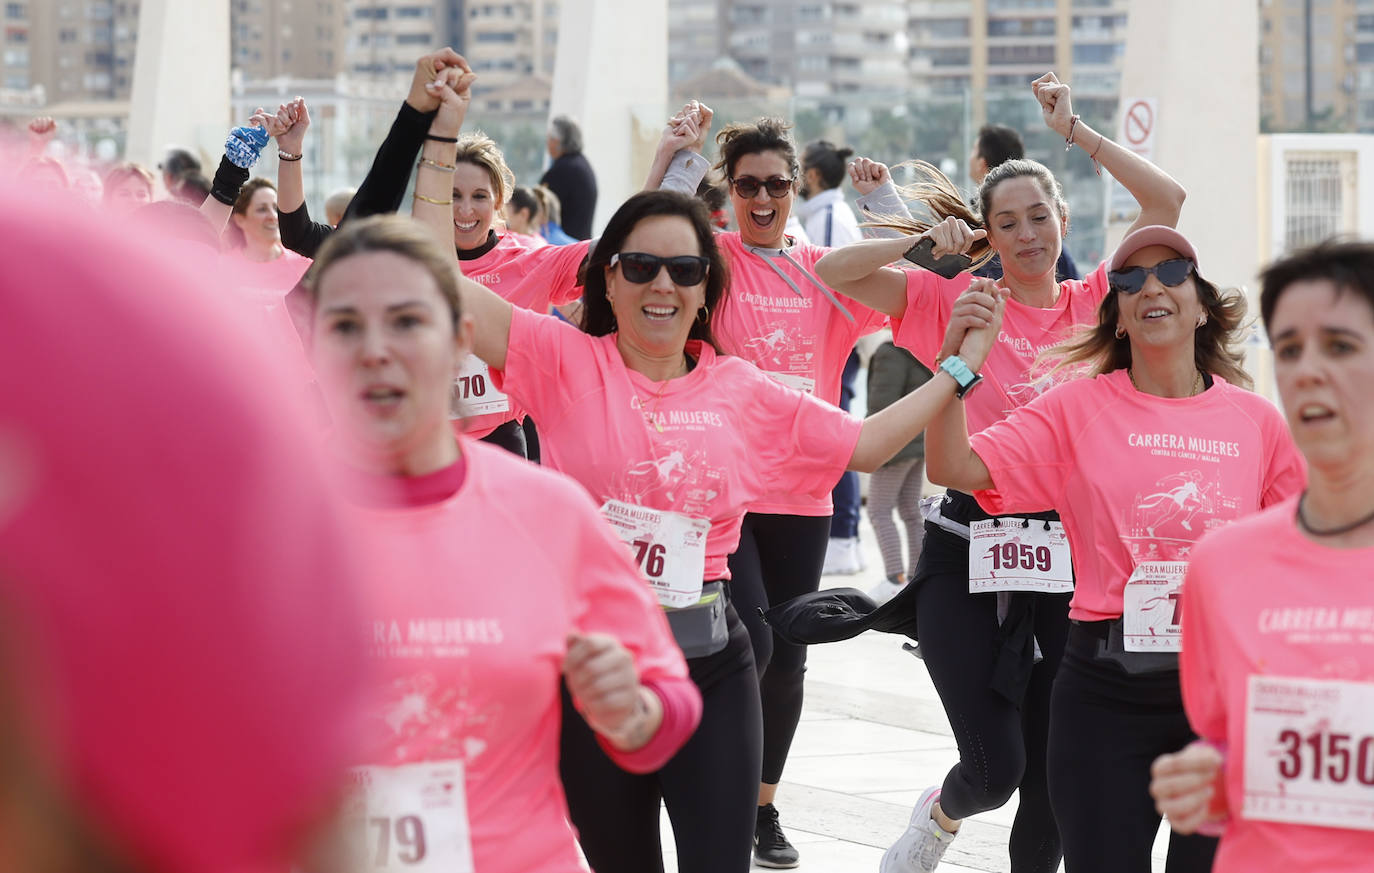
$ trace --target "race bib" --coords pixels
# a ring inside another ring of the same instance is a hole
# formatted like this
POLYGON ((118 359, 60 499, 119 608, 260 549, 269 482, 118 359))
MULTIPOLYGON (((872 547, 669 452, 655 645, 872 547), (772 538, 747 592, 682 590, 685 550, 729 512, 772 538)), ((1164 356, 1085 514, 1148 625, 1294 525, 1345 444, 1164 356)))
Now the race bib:
POLYGON ((460 760, 410 764, 394 767, 374 766, 354 768, 355 790, 349 800, 346 823, 352 855, 359 871, 386 873, 474 873, 465 795, 464 766, 460 760))
POLYGON ((1127 652, 1180 652, 1180 626, 1181 588, 1187 567, 1187 562, 1165 562, 1156 561, 1139 563, 1125 585, 1123 597, 1123 643, 1127 652))
POLYGON ((487 364, 475 355, 470 355, 464 360, 459 374, 453 383, 450 419, 494 413, 510 412, 510 399, 493 384, 487 364))
POLYGON ((1060 522, 1005 517, 970 521, 969 593, 992 593, 1006 591, 1025 591, 1047 593, 1070 593, 1074 589, 1071 553, 1066 535, 1060 522))
POLYGON ((700 600, 703 582, 707 534, 711 528, 708 520, 609 499, 601 508, 601 512, 621 539, 629 545, 636 564, 663 606, 677 608, 694 605, 700 600))
POLYGON ((1251 676, 1248 681, 1245 733, 1243 816, 1252 819, 1374 831, 1374 684, 1364 682, 1251 676))
POLYGON ((765 375, 786 386, 808 394, 814 394, 815 380, 798 374, 775 372, 764 370, 765 375))

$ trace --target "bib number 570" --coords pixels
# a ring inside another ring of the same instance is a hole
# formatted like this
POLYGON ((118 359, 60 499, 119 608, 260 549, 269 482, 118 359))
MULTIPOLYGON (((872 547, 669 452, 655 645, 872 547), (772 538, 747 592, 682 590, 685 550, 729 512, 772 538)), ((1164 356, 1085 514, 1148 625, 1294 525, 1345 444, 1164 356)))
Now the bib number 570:
POLYGON ((369 835, 373 837, 371 851, 374 867, 387 868, 393 864, 393 842, 396 861, 408 865, 419 864, 426 858, 427 850, 423 820, 419 816, 407 815, 395 819, 388 817, 368 817, 369 835))

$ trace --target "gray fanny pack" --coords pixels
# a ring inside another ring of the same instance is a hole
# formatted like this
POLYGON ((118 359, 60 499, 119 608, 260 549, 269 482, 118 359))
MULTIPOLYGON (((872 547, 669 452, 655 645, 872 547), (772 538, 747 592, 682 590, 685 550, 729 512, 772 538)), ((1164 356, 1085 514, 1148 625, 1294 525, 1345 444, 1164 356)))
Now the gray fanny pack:
POLYGON ((716 581, 704 584, 700 601, 688 607, 664 609, 670 628, 685 658, 690 659, 704 657, 722 651, 728 640, 728 631, 725 612, 727 601, 723 582, 716 581))

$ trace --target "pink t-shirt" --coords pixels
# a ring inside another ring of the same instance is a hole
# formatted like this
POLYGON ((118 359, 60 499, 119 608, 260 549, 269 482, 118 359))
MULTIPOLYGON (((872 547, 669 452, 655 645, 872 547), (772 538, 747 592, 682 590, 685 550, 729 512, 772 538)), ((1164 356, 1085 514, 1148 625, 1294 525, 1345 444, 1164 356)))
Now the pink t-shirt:
MULTIPOLYGON (((999 339, 980 371, 984 383, 964 401, 970 433, 977 433, 1045 392, 1059 380, 1044 373, 1044 367, 1036 367, 1037 355, 1072 335, 1076 329, 1096 324, 1098 306, 1109 290, 1105 262, 1083 280, 1067 280, 1059 284, 1060 294, 1054 306, 1043 310, 1009 299, 999 339)), ((957 298, 971 284, 968 274, 946 279, 924 269, 907 270, 907 308, 903 317, 893 319, 894 342, 912 352, 926 366, 934 368, 957 298)))
POLYGON ((304 343, 291 318, 286 301, 287 294, 294 288, 311 265, 311 260, 289 250, 285 250, 279 258, 265 262, 249 261, 237 253, 226 254, 221 260, 228 281, 242 294, 260 328, 260 337, 288 361, 294 375, 294 381, 302 385, 314 382, 314 375, 304 343))
MULTIPOLYGON (((1254 676, 1374 682, 1374 602, 1369 585, 1374 549, 1338 549, 1322 547, 1302 535, 1295 526, 1296 496, 1203 539, 1194 552, 1182 592, 1181 686, 1191 726, 1205 739, 1227 744, 1225 778, 1230 814, 1213 869, 1225 873, 1273 870, 1306 873, 1368 870, 1374 853, 1374 831, 1264 821, 1242 817, 1248 678, 1254 676)), ((1364 765, 1364 778, 1373 778, 1374 752, 1368 739, 1374 718, 1366 718, 1351 742, 1351 768, 1364 765)), ((1312 767, 1311 747, 1304 741, 1305 767, 1312 767)), ((1325 758, 1338 768, 1339 756, 1325 758)))
MULTIPOLYGON (((713 315, 713 330, 724 352, 748 360, 783 383, 812 394, 834 406, 840 402, 842 369, 857 339, 880 329, 887 323, 887 316, 841 294, 834 295, 855 319, 847 319, 802 270, 782 258, 768 258, 748 250, 737 232, 716 234, 716 240, 730 268, 730 292, 720 311, 713 315), (795 283, 800 295, 766 262, 770 261, 795 283)), ((818 496, 773 491, 748 507, 751 512, 813 516, 829 515, 833 510, 830 494, 818 496)), ((800 243, 786 250, 788 255, 814 277, 814 264, 830 249, 800 243)))
POLYGON ((1076 580, 1070 615, 1074 619, 1093 621, 1121 616, 1124 585, 1139 562, 1186 560, 1199 536, 1298 492, 1305 482, 1305 467, 1279 411, 1264 398, 1215 378, 1212 388, 1193 398, 1161 398, 1136 391, 1124 369, 1092 378, 1075 379, 1058 386, 970 438, 971 446, 988 468, 995 488, 974 494, 986 512, 997 514, 1058 510, 1071 547, 1076 580))
POLYGON ((420 508, 354 509, 370 534, 373 565, 387 568, 369 589, 366 637, 381 683, 369 722, 376 752, 367 763, 394 766, 420 762, 462 760, 475 869, 486 873, 569 873, 586 870, 578 857, 558 773, 561 665, 570 631, 613 634, 634 656, 642 680, 684 679, 687 668, 656 603, 623 548, 576 483, 467 438, 462 447, 469 462, 463 484, 451 498, 420 508), (551 523, 531 525, 532 518, 550 519, 551 523))
POLYGON ((536 421, 541 435, 542 463, 576 478, 599 503, 611 499, 709 520, 704 580, 729 579, 726 557, 736 549, 745 508, 767 492, 799 493, 816 498, 829 493, 849 464, 862 424, 836 407, 776 383, 752 365, 692 340, 686 350, 698 361, 690 373, 680 378, 656 383, 626 366, 611 335, 596 338, 552 317, 514 310, 505 372, 496 376, 536 421))
MULTIPOLYGON (((485 286, 516 306, 547 314, 551 307, 577 299, 582 291, 577 281, 578 269, 589 251, 590 242, 585 241, 565 246, 551 246, 541 238, 508 232, 501 235, 496 246, 478 258, 458 262, 463 275, 485 286)), ((507 421, 522 419, 527 414, 512 402, 510 411, 473 415, 454 421, 455 430, 480 439, 507 421)))

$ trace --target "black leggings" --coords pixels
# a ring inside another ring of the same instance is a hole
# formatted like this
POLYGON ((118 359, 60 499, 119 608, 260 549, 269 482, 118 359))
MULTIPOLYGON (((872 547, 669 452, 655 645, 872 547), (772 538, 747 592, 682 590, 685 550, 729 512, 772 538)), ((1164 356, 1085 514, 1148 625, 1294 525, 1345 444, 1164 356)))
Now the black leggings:
POLYGON ((573 824, 590 865, 598 873, 663 873, 659 818, 660 797, 666 805, 674 832, 679 873, 744 873, 749 870, 755 824, 762 737, 758 686, 748 634, 733 608, 728 606, 729 642, 720 653, 687 661, 691 677, 702 692, 704 705, 701 725, 678 753, 657 773, 633 774, 622 770, 606 756, 564 690, 560 769, 573 824))
POLYGON ((960 759, 943 781, 940 803, 943 813, 956 820, 1001 807, 1019 787, 1020 800, 1008 843, 1012 873, 1054 873, 1063 851, 1049 803, 1046 768, 1051 691, 1069 627, 1067 614, 1070 595, 1034 595, 1035 634, 1044 658, 1034 666, 1020 707, 989 687, 998 650, 997 597, 992 594, 968 593, 968 541, 927 522, 923 550, 915 575, 918 633, 923 659, 945 710, 959 748, 960 759))
MULTIPOLYGON (((1092 659, 1098 639, 1075 624, 1053 694, 1049 749, 1050 799, 1063 837, 1066 873, 1150 873, 1151 853, 1161 819, 1148 792, 1151 764, 1158 755, 1176 751, 1195 739, 1183 709, 1177 671, 1133 677, 1114 664, 1092 659)), ((1170 834, 1166 868, 1169 873, 1203 873, 1210 870, 1217 840, 1208 836, 1170 834)))
POLYGON ((831 523, 830 516, 803 516, 747 513, 743 521, 739 547, 729 558, 731 598, 748 630, 758 671, 763 715, 763 763, 760 781, 769 784, 778 784, 802 713, 806 647, 783 642, 776 637, 757 611, 818 590, 831 523))
POLYGON ((526 435, 521 422, 512 420, 502 423, 480 440, 500 447, 522 458, 527 457, 526 435))

